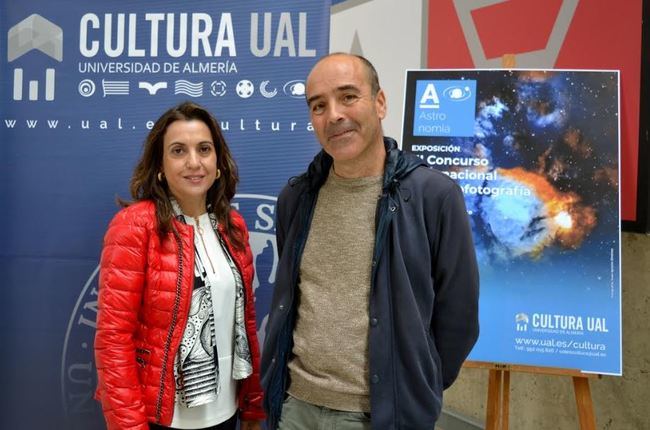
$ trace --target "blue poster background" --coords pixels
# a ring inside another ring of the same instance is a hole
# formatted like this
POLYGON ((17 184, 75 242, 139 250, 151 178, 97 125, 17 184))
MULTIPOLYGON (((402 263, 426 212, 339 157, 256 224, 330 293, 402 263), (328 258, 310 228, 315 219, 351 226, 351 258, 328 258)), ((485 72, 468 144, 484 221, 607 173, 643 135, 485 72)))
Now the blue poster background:
POLYGON ((276 195, 289 177, 302 171, 319 147, 311 131, 304 96, 304 79, 318 57, 328 52, 330 2, 318 1, 153 1, 127 2, 90 0, 86 1, 0 2, 0 265, 4 296, 0 313, 2 344, 0 383, 5 394, 0 405, 3 428, 100 429, 104 426, 98 403, 92 399, 96 381, 92 350, 96 312, 97 266, 106 225, 118 209, 114 197, 128 198, 128 183, 149 127, 166 109, 184 100, 193 100, 209 108, 220 121, 239 168, 241 180, 235 204, 244 215, 249 226, 257 271, 255 283, 260 334, 262 340, 277 260, 273 225, 276 195), (251 22, 257 13, 257 32, 251 22), (181 30, 185 18, 187 33, 181 30))
POLYGON ((480 337, 468 359, 479 361, 572 369, 596 373, 620 375, 622 371, 621 322, 619 170, 619 83, 617 71, 505 70, 422 70, 407 72, 403 146, 457 181, 464 193, 480 268, 480 337), (424 137, 414 135, 413 124, 421 96, 416 83, 440 80, 476 82, 475 116, 464 120, 473 130, 472 136, 424 137))

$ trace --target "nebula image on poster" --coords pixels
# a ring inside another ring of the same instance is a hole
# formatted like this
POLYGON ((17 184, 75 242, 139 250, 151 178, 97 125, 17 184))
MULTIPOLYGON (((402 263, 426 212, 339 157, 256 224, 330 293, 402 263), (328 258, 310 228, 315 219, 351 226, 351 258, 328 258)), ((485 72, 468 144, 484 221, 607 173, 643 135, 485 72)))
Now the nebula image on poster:
MULTIPOLYGON (((464 192, 480 252, 496 259, 539 258, 547 247, 577 249, 598 223, 599 217, 617 218, 618 200, 618 163, 617 74, 556 72, 550 71, 512 71, 490 72, 490 80, 480 80, 481 72, 468 71, 463 75, 452 75, 451 79, 471 79, 471 75, 477 75, 476 115, 473 121, 474 135, 470 137, 428 137, 429 143, 444 141, 455 150, 452 157, 462 162, 450 162, 451 157, 424 151, 413 151, 428 161, 431 166, 457 179, 464 192)), ((433 146, 414 144, 416 148, 433 146)))

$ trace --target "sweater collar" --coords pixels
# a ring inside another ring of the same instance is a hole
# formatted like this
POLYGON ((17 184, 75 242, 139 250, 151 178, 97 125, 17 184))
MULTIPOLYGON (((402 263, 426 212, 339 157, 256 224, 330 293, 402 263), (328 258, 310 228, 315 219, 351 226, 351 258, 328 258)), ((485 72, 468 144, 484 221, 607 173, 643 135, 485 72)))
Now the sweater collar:
MULTIPOLYGON (((400 180, 406 176, 412 171, 419 166, 426 166, 425 162, 412 154, 406 153, 398 149, 396 141, 389 137, 383 137, 384 144, 387 154, 385 163, 382 188, 389 191, 398 185, 400 180)), ((313 191, 319 189, 325 181, 330 171, 333 161, 332 157, 322 149, 315 157, 309 166, 307 172, 303 175, 308 184, 308 188, 313 191)))

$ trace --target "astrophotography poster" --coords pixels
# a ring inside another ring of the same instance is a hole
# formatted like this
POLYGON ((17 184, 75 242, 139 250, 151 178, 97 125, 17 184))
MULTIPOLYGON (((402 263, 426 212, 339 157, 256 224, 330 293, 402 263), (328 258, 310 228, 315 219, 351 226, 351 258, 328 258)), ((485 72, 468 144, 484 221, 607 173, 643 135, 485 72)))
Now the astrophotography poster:
POLYGON ((620 375, 622 371, 621 332, 619 153, 619 71, 545 70, 416 70, 407 72, 402 144, 404 149, 412 152, 457 182, 464 194, 481 275, 480 316, 481 334, 468 359, 476 361, 571 369, 592 373, 620 375))

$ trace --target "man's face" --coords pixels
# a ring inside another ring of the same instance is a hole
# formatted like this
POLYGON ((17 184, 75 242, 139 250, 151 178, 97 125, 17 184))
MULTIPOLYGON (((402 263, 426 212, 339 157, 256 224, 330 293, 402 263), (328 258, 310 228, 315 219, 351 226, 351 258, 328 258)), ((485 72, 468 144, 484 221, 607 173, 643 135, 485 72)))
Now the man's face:
POLYGON ((333 158, 335 163, 356 164, 362 166, 375 157, 379 147, 383 152, 383 135, 380 121, 385 117, 386 109, 385 96, 381 89, 373 98, 370 81, 370 76, 365 66, 358 58, 344 55, 335 55, 321 60, 310 73, 307 80, 306 93, 313 127, 317 137, 324 150, 333 158))

